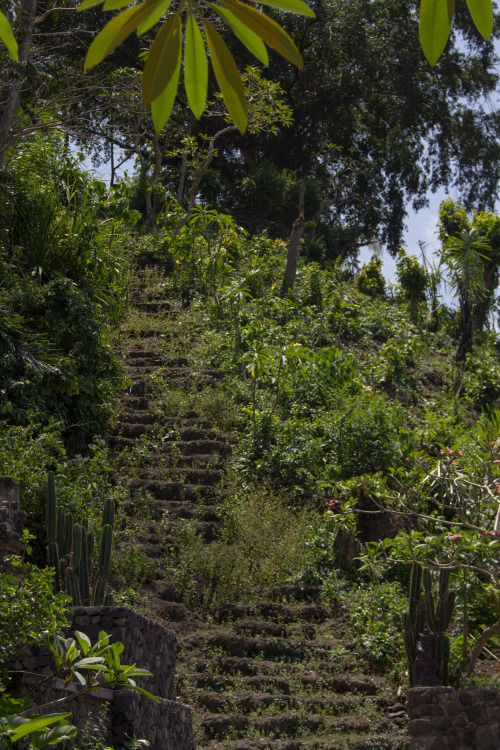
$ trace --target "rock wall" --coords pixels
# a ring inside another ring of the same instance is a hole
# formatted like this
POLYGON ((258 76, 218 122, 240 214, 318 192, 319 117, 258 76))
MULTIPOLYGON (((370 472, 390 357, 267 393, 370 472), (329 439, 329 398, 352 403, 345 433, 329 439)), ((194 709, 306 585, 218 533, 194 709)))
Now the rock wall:
MULTIPOLYGON (((125 648, 121 656, 122 664, 133 664, 153 672, 152 676, 137 679, 137 684, 159 698, 158 702, 130 690, 101 688, 95 693, 85 693, 76 700, 68 702, 63 709, 72 712, 72 722, 80 728, 89 716, 96 715, 103 704, 108 706, 108 739, 115 746, 121 746, 128 737, 146 738, 150 743, 150 750, 194 750, 196 746, 193 734, 190 708, 172 699, 174 691, 176 634, 155 622, 125 607, 78 607, 73 610, 72 623, 66 635, 72 635, 76 629, 86 634, 92 642, 96 641, 101 630, 106 631, 114 640, 123 642, 125 648)), ((17 674, 17 687, 23 689, 35 685, 40 676, 51 673, 52 668, 50 651, 42 649, 18 660, 10 666, 17 674)), ((62 680, 54 680, 31 693, 38 705, 75 691, 75 685, 65 688, 62 680)))
POLYGON ((415 750, 498 750, 500 746, 500 691, 489 689, 457 692, 453 687, 437 687, 429 688, 423 687, 406 690, 407 702, 406 708, 410 718, 408 728, 411 739, 411 747, 415 750))
POLYGON ((85 633, 93 642, 97 641, 99 632, 104 630, 116 640, 125 644, 121 659, 123 664, 135 664, 154 673, 152 677, 139 678, 136 684, 157 696, 166 699, 173 699, 174 693, 176 638, 174 632, 126 607, 74 607, 73 612, 73 619, 70 632, 77 630, 85 633))
POLYGON ((22 539, 22 530, 26 514, 20 510, 19 491, 19 484, 9 477, 0 477, 0 569, 3 557, 14 554, 18 554, 23 550, 24 546, 22 539))

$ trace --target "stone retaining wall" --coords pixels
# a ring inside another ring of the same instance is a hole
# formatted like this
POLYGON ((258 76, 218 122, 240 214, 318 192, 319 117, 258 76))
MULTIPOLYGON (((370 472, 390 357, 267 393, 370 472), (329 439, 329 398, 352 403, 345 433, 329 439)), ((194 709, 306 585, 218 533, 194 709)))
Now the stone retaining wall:
POLYGON ((124 650, 121 656, 122 663, 136 665, 152 672, 152 677, 137 678, 137 684, 157 696, 166 699, 172 699, 174 695, 176 636, 174 632, 128 608, 122 607, 74 607, 71 631, 78 630, 85 633, 94 643, 102 629, 116 640, 124 643, 124 650))
MULTIPOLYGON (((115 746, 121 746, 127 737, 145 738, 150 742, 150 750, 195 750, 195 742, 192 729, 190 708, 172 699, 174 691, 176 637, 174 632, 126 607, 104 607, 76 607, 72 614, 72 623, 67 632, 68 637, 76 630, 83 632, 94 642, 98 639, 99 631, 104 630, 115 640, 125 644, 121 659, 122 664, 134 664, 152 672, 152 677, 137 678, 137 684, 160 699, 156 702, 139 693, 127 690, 103 688, 94 693, 86 693, 60 708, 72 712, 71 722, 80 728, 90 715, 97 715, 102 704, 108 704, 108 727, 109 741, 115 746)), ((53 667, 51 654, 46 648, 25 656, 11 664, 11 670, 18 673, 15 680, 23 692, 26 687, 33 687, 41 676, 51 673, 53 667)), ((75 691, 75 685, 65 689, 62 680, 54 680, 30 694, 39 705, 75 691)))
MULTIPOLYGON (((100 715, 104 705, 107 729, 106 741, 114 747, 121 747, 127 739, 135 737, 148 739, 150 750, 196 750, 191 723, 191 711, 189 707, 175 701, 163 699, 156 702, 139 693, 122 689, 100 688, 96 691, 88 691, 77 698, 64 704, 58 709, 62 712, 71 711, 71 723, 80 728, 100 715)), ((30 696, 37 705, 71 695, 79 688, 73 684, 65 688, 63 680, 56 679, 37 690, 36 685, 40 680, 40 676, 32 673, 20 673, 15 681, 15 687, 22 690, 31 689, 30 696)), ((71 740, 62 744, 64 749, 72 747, 71 740)), ((45 712, 53 713, 55 708, 47 708, 45 712)))
POLYGON ((500 746, 500 691, 489 689, 457 692, 453 687, 411 688, 406 691, 407 701, 406 709, 410 717, 408 728, 411 739, 411 747, 415 750, 498 750, 500 746))

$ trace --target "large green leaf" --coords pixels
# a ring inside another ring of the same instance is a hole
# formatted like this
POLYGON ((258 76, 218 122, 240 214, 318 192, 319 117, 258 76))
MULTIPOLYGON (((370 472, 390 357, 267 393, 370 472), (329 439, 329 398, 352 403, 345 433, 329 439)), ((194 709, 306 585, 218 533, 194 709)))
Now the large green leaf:
POLYGON ((55 745, 66 739, 77 736, 77 728, 72 725, 61 725, 56 727, 55 727, 38 737, 30 738, 30 743, 34 750, 38 750, 49 745, 55 745))
POLYGON ((180 15, 175 13, 162 26, 157 35, 150 50, 144 70, 142 82, 142 91, 145 104, 150 104, 158 98, 171 81, 175 73, 181 53, 181 39, 182 33, 180 15))
POLYGON ((41 730, 70 716, 70 713, 61 713, 59 714, 49 714, 41 716, 36 716, 27 720, 20 725, 9 735, 11 742, 15 742, 28 735, 41 730))
POLYGON ((193 15, 189 14, 185 32, 184 69, 184 80, 186 93, 191 110, 198 120, 201 116, 205 105, 207 92, 208 80, 208 64, 203 39, 197 23, 193 15))
POLYGON ((490 36, 493 28, 493 15, 492 0, 467 0, 467 4, 473 20, 477 28, 483 37, 487 40, 490 36))
POLYGON ((124 11, 110 20, 93 41, 88 50, 86 57, 84 66, 86 70, 98 64, 135 30, 139 24, 145 20, 157 7, 161 0, 145 0, 147 1, 124 11))
POLYGON ((229 9, 243 24, 249 28, 270 47, 274 49, 293 64, 302 69, 303 63, 301 56, 296 46, 292 40, 282 27, 274 21, 255 9, 237 0, 220 0, 220 4, 229 9))
POLYGON ((78 8, 77 10, 80 12, 96 6, 102 4, 103 0, 84 0, 78 8))
POLYGON ((131 0, 106 0, 104 4, 102 9, 103 11, 114 10, 120 9, 126 7, 127 5, 131 5, 131 0))
POLYGON ((261 39, 243 23, 230 11, 226 8, 210 3, 210 7, 228 24, 235 34, 251 53, 265 65, 269 64, 268 54, 265 46, 261 39))
POLYGON ((420 13, 419 34, 423 51, 430 65, 434 66, 444 49, 448 39, 451 27, 451 22, 454 11, 454 0, 421 0, 420 13))
POLYGON ((314 11, 301 0, 255 0, 256 3, 260 5, 265 5, 287 11, 306 16, 315 17, 314 11))
POLYGON ((240 74, 231 53, 223 40, 210 23, 204 21, 204 28, 210 52, 212 65, 216 78, 230 116, 240 132, 244 133, 247 127, 247 120, 246 103, 244 89, 240 74))
POLYGON ((174 103, 179 81, 181 61, 181 49, 179 44, 178 55, 174 72, 168 84, 159 97, 154 100, 151 106, 154 126, 156 131, 160 132, 170 116, 174 103))
POLYGON ((18 46, 10 25, 4 14, 0 10, 0 39, 3 41, 7 48, 9 55, 13 60, 18 61, 18 46))
POLYGON ((158 6, 143 22, 138 25, 137 29, 137 33, 139 36, 147 31, 156 23, 157 23, 166 12, 170 6, 172 0, 161 0, 158 6))

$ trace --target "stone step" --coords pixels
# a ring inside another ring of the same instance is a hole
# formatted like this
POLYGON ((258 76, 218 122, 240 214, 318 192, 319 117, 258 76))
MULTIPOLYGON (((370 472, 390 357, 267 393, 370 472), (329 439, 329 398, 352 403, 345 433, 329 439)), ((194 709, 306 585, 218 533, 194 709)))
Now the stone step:
MULTIPOLYGON (((166 533, 169 533, 169 520, 180 519, 184 519, 188 520, 195 519, 217 523, 220 521, 220 516, 215 506, 205 505, 201 506, 197 504, 184 501, 170 501, 167 506, 163 505, 160 507, 154 505, 151 509, 153 517, 158 517, 165 525, 166 533), (165 516, 165 511, 168 511, 168 516, 165 516)), ((134 501, 132 500, 126 504, 126 511, 128 515, 134 516, 134 501)), ((160 537, 156 534, 147 536, 147 541, 158 544, 160 543, 160 537)))
MULTIPOLYGON (((121 334, 124 338, 133 340, 137 343, 146 340, 150 341, 152 339, 160 338, 160 340, 165 341, 160 337, 164 335, 164 326, 159 325, 158 328, 140 328, 132 330, 122 330, 121 334)), ((176 313, 170 312, 169 317, 173 317, 176 313)), ((146 324, 150 321, 144 321, 146 324)))
POLYGON ((145 491, 151 493, 156 500, 169 502, 170 501, 186 500, 194 502, 220 498, 223 494, 221 490, 208 485, 192 485, 182 482, 133 479, 129 482, 129 486, 132 492, 145 491))
POLYGON ((125 408, 120 411, 118 419, 118 424, 151 424, 155 423, 170 428, 173 432, 170 438, 175 440, 175 428, 179 427, 184 428, 194 427, 203 431, 208 429, 212 431, 212 423, 208 420, 201 418, 194 412, 188 412, 184 415, 170 416, 164 416, 160 410, 152 412, 151 409, 129 409, 125 408), (188 417, 189 414, 195 414, 195 416, 188 417))
MULTIPOLYGON (((181 469, 183 468, 204 469, 216 470, 220 472, 224 467, 224 459, 218 454, 205 454, 185 455, 184 451, 181 452, 173 451, 169 453, 155 454, 150 454, 144 460, 150 466, 181 469)), ((125 460, 122 465, 125 471, 133 470, 134 466, 127 466, 125 460)))
POLYGON ((168 301, 149 301, 147 302, 136 302, 134 306, 138 310, 143 312, 152 313, 158 313, 165 312, 169 311, 171 306, 168 301))
POLYGON ((232 633, 209 635, 207 639, 207 648, 217 650, 238 657, 257 657, 267 660, 279 659, 283 661, 296 662, 307 662, 311 655, 309 646, 299 639, 275 638, 271 639, 236 635, 232 633))
POLYGON ((181 467, 170 468, 166 467, 156 468, 136 468, 132 467, 126 471, 137 479, 147 480, 178 481, 192 485, 197 485, 214 486, 220 483, 222 478, 222 473, 216 470, 208 469, 181 467))
MULTIPOLYGON (((145 424, 141 423, 133 424, 118 422, 113 429, 113 431, 110 435, 110 438, 126 438, 134 440, 144 435, 153 433, 154 425, 152 422, 145 424)), ((115 441, 113 445, 117 444, 115 441)))
POLYGON ((218 622, 236 621, 258 615, 264 619, 276 621, 287 624, 299 621, 313 622, 324 622, 339 613, 339 606, 328 608, 322 605, 316 605, 312 604, 300 606, 287 605, 276 602, 263 602, 256 605, 241 605, 227 604, 219 606, 215 611, 214 616, 218 622))
MULTIPOLYGON (((191 438, 192 433, 186 431, 179 435, 182 441, 182 446, 179 446, 183 456, 196 456, 213 455, 228 456, 232 450, 231 444, 226 441, 221 433, 217 433, 222 439, 213 438, 207 439, 203 437, 197 438, 191 438)), ((165 442, 162 448, 162 453, 170 453, 178 446, 173 442, 165 442)))

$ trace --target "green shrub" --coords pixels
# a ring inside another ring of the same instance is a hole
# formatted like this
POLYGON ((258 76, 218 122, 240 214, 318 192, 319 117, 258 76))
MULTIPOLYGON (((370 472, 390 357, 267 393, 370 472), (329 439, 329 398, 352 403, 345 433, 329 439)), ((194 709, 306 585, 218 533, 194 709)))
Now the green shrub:
POLYGON ((370 297, 383 296, 385 293, 385 280, 381 272, 382 265, 382 261, 378 256, 373 255, 369 262, 364 264, 356 279, 356 288, 362 293, 370 297))

